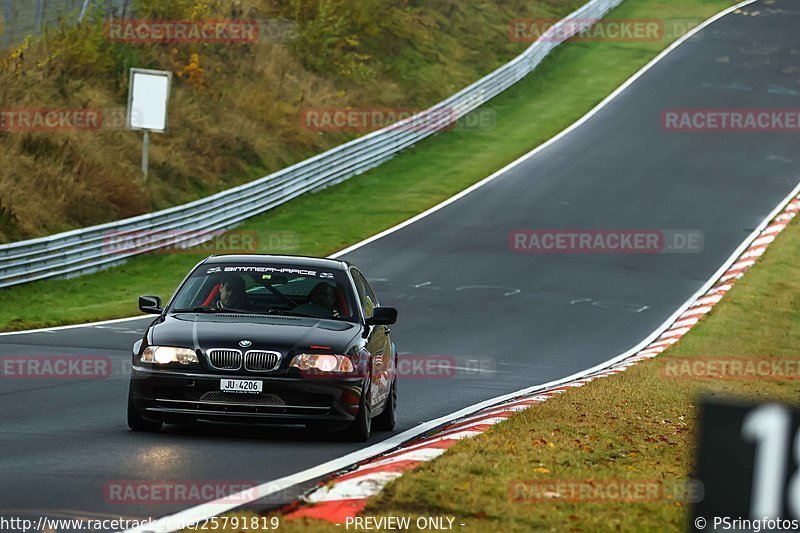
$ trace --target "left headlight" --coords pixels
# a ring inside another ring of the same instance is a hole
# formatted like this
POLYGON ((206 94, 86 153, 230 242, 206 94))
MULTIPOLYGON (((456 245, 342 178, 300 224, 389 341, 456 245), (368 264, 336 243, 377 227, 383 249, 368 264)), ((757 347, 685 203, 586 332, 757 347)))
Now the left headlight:
POLYGON ((146 363, 156 363, 161 364, 178 363, 183 364, 200 363, 196 354, 193 350, 184 348, 161 346, 148 346, 143 352, 140 358, 141 362, 146 363))

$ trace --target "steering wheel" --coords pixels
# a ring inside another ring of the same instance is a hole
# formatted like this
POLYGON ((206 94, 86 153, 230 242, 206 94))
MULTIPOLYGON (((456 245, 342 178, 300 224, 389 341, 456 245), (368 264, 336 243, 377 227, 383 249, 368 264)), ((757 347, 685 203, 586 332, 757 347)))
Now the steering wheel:
POLYGON ((310 315, 319 318, 331 318, 335 317, 334 311, 322 305, 314 303, 306 303, 295 307, 292 311, 310 315))

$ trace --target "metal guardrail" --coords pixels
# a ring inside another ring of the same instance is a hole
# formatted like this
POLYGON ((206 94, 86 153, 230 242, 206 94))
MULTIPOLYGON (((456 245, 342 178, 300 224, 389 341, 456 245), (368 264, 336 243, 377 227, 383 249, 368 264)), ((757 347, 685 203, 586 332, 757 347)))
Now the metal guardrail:
POLYGON ((576 19, 583 21, 599 19, 624 0, 593 0, 558 22, 552 30, 559 38, 540 38, 521 54, 493 72, 429 109, 390 126, 368 134, 250 183, 186 204, 156 212, 109 223, 0 246, 0 288, 47 278, 76 275, 97 270, 139 254, 184 242, 201 243, 205 234, 210 240, 219 230, 230 228, 243 221, 308 192, 335 184, 377 166, 402 150, 443 129, 517 82, 535 69, 548 53, 569 36, 578 32, 578 25, 565 22, 576 19), (126 250, 117 248, 112 244, 125 239, 126 235, 136 238, 148 236, 146 245, 126 250))
POLYGON ((20 44, 28 35, 39 36, 47 26, 57 25, 62 18, 65 22, 78 23, 89 8, 99 4, 106 13, 121 16, 128 12, 133 0, 0 0, 0 14, 3 30, 0 34, 0 50, 4 50, 20 44))

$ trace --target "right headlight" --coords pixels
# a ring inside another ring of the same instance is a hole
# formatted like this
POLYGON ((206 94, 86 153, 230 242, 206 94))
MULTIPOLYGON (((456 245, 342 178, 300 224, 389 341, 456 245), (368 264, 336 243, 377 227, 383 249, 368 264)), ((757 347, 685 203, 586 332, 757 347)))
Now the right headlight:
POLYGON ((292 359, 290 366, 298 369, 302 371, 315 371, 325 373, 351 373, 355 372, 355 367, 350 359, 344 355, 326 354, 299 354, 292 359))
POLYGON ((185 348, 162 346, 148 346, 142 353, 139 360, 144 363, 149 363, 164 364, 175 363, 186 364, 199 363, 198 357, 193 350, 185 348))

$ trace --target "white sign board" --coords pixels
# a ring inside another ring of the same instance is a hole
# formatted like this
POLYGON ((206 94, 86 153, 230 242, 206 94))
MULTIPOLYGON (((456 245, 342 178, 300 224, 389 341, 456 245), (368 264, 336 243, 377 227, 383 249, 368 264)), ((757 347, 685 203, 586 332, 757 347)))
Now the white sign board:
POLYGON ((144 130, 164 133, 167 129, 167 114, 172 72, 142 69, 130 69, 129 97, 127 119, 128 128, 132 130, 144 130))

